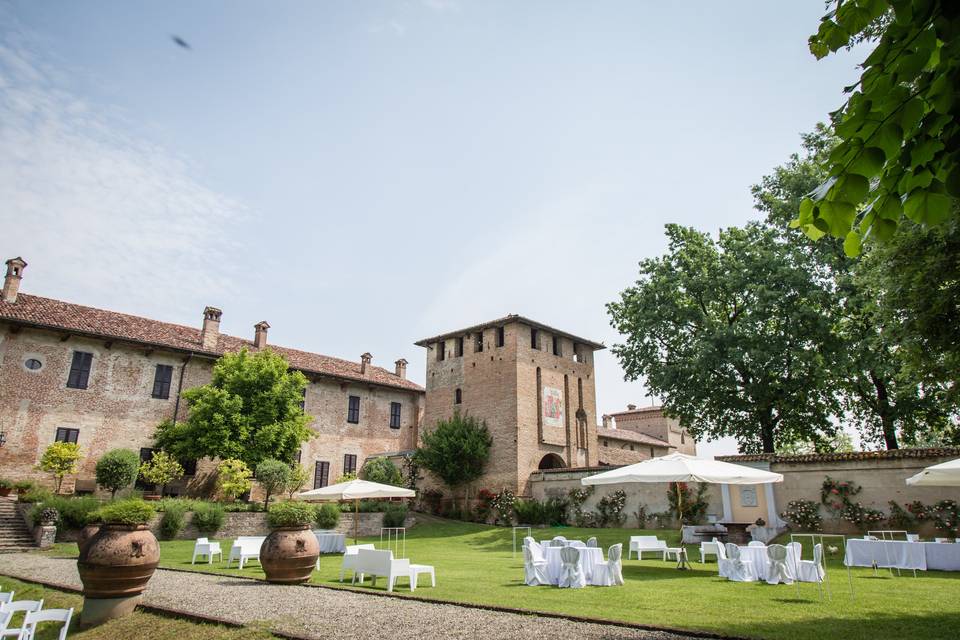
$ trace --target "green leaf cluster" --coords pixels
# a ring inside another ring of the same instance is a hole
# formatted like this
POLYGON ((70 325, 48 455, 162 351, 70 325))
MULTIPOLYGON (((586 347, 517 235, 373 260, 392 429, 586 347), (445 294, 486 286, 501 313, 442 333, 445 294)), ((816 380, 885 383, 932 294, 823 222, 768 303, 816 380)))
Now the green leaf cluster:
POLYGON ((162 496, 164 487, 168 484, 183 477, 184 470, 181 464, 171 455, 164 451, 154 451, 150 460, 143 462, 140 466, 140 475, 147 483, 158 485, 162 496))
POLYGON ((82 456, 79 445, 66 442, 52 442, 45 450, 37 466, 39 470, 52 474, 56 484, 56 493, 60 492, 63 480, 66 475, 76 473, 78 463, 82 456))
POLYGON ((797 217, 790 223, 815 240, 827 234, 843 239, 847 256, 859 256, 864 238, 874 237, 888 241, 905 218, 919 225, 936 226, 956 215, 950 199, 960 197, 960 43, 960 13, 954 0, 845 0, 823 17, 818 32, 809 39, 810 51, 819 59, 867 36, 877 38, 877 44, 861 66, 864 70, 857 84, 846 88, 847 102, 830 116, 839 142, 823 162, 828 177, 799 204, 797 217))
POLYGON ((414 455, 417 465, 435 474, 448 486, 455 489, 471 482, 480 477, 490 456, 492 439, 485 422, 479 420, 474 417, 456 412, 450 419, 439 420, 434 428, 423 433, 420 446, 414 455))
POLYGON ((113 502, 100 508, 97 513, 100 521, 106 524, 117 524, 131 526, 146 525, 155 513, 154 507, 145 501, 138 499, 128 499, 113 502))
POLYGON ((252 488, 252 472, 242 460, 232 458, 221 461, 217 468, 217 475, 216 486, 219 497, 226 502, 232 501, 252 488))
POLYGON ((293 500, 276 503, 270 506, 267 515, 268 524, 272 528, 297 527, 311 524, 316 519, 316 509, 313 505, 303 502, 293 500))
POLYGON ((264 503, 264 509, 268 508, 270 497, 275 494, 284 491, 290 480, 291 472, 291 467, 286 463, 279 460, 269 458, 260 462, 256 469, 256 478, 265 494, 264 503))
POLYGON ((115 497, 116 493, 131 486, 136 481, 140 466, 140 459, 136 452, 126 449, 114 449, 107 452, 98 460, 95 468, 96 482, 102 488, 111 491, 111 498, 115 497))
POLYGON ((363 479, 368 481, 401 487, 404 485, 404 480, 399 470, 394 463, 385 457, 381 456, 372 459, 366 462, 361 470, 360 474, 363 479))

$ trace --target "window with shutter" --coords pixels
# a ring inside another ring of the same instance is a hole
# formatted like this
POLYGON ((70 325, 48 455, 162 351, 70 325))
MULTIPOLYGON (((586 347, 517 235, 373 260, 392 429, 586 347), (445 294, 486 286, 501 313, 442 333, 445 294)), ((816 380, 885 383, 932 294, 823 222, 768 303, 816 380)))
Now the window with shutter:
POLYGON ((93 353, 74 351, 69 376, 68 375, 67 387, 77 389, 86 389, 88 385, 89 376, 92 364, 93 353))
POLYGON ((173 368, 171 365, 166 365, 156 364, 155 376, 152 394, 152 398, 163 399, 169 399, 170 386, 172 378, 173 368))

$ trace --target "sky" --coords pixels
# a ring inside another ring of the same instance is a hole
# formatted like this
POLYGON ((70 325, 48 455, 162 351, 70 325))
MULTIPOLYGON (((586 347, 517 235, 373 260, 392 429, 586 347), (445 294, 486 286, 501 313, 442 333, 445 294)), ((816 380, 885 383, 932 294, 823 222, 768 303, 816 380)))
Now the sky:
MULTIPOLYGON (((841 89, 858 77, 856 50, 816 61, 805 46, 825 8, 821 0, 701 2, 531 2, 447 0, 251 2, 0 0, 0 249, 3 259, 21 254, 28 263, 21 291, 198 327, 206 304, 223 309, 221 331, 251 338, 256 321, 270 322, 270 342, 354 360, 368 350, 381 367, 406 357, 410 379, 423 383, 426 356, 415 340, 516 312, 610 346, 619 341, 604 308, 638 277, 637 262, 665 251, 663 225, 675 222, 711 232, 758 218, 748 189, 800 148, 800 136, 843 102, 841 89)), ((596 353, 598 415, 654 402, 640 381, 628 381, 609 350, 596 353)), ((735 442, 727 439, 699 445, 704 455, 736 453, 735 442)))

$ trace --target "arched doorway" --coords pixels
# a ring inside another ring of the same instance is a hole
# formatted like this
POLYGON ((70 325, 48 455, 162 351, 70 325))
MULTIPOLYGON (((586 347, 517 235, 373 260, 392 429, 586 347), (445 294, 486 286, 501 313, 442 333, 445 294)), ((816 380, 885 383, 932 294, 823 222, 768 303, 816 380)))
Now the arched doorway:
POLYGON ((553 453, 549 453, 542 458, 538 466, 539 470, 548 469, 558 469, 567 467, 564 461, 559 455, 553 453))

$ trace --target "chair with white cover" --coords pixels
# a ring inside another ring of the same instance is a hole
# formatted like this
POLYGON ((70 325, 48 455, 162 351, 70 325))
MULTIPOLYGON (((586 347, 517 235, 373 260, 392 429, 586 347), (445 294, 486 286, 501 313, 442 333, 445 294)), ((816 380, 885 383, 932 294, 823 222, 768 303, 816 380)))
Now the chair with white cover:
POLYGON ((711 555, 715 556, 719 559, 719 552, 718 550, 721 544, 715 537, 712 541, 701 541, 700 546, 701 563, 706 563, 706 556, 711 555))
POLYGON ((0 604, 4 604, 12 601, 15 593, 13 590, 9 592, 0 592, 0 604))
POLYGON ((525 536, 523 539, 523 545, 526 546, 533 544, 537 544, 536 540, 531 536, 525 536))
POLYGON ((530 545, 523 546, 524 564, 524 570, 525 574, 524 579, 525 584, 529 586, 534 586, 545 585, 550 583, 547 573, 548 562, 543 559, 536 559, 530 545))
POLYGON ((725 547, 724 543, 718 543, 716 548, 717 554, 718 573, 719 577, 728 577, 727 575, 730 564, 725 552, 725 547))
POLYGON ((789 549, 793 549, 795 556, 795 561, 799 561, 802 557, 802 544, 796 541, 792 541, 784 545, 789 549))
POLYGON ((375 544, 360 544, 356 545, 347 545, 344 553, 338 581, 343 582, 346 571, 353 571, 355 568, 359 550, 362 549, 375 550, 375 544))
POLYGON ((551 547, 563 547, 567 545, 567 539, 563 536, 556 536, 551 539, 550 544, 551 547))
POLYGON ((608 551, 608 558, 606 563, 594 566, 591 578, 591 584, 595 586, 619 586, 624 584, 622 572, 622 543, 618 543, 610 547, 608 551))
POLYGON ((194 564, 197 556, 207 557, 208 564, 212 564, 212 559, 214 555, 219 555, 222 563, 222 551, 218 541, 210 542, 207 537, 196 538, 191 564, 194 564))
POLYGON ((766 547, 766 544, 760 541, 753 540, 748 543, 748 547, 766 547))
POLYGON ((726 543, 724 550, 724 555, 727 559, 722 562, 721 575, 725 575, 730 581, 745 582, 751 582, 756 581, 758 577, 756 569, 751 561, 746 561, 741 559, 740 549, 736 544, 730 543, 726 543))
POLYGON ((793 584, 793 579, 790 574, 787 564, 788 551, 786 546, 778 544, 774 544, 767 547, 767 554, 769 561, 769 566, 766 580, 768 584, 775 585, 780 583, 793 584))
POLYGON ((568 546, 580 549, 581 548, 586 548, 587 546, 583 541, 577 540, 568 540, 565 546, 568 546))
POLYGON ((822 582, 825 574, 825 570, 823 564, 823 549, 822 544, 816 544, 814 548, 812 561, 806 560, 799 560, 797 570, 797 579, 802 582, 822 582))
POLYGON ((38 623, 60 623, 60 630, 58 636, 58 640, 66 640, 73 613, 73 608, 68 609, 50 609, 33 612, 28 612, 25 617, 21 633, 18 640, 34 640, 38 623))
POLYGON ((581 588, 586 586, 586 579, 580 565, 580 552, 577 548, 566 546, 560 550, 561 570, 558 586, 562 588, 581 588))
POLYGON ((591 536, 587 541, 586 543, 586 547, 590 548, 594 548, 598 547, 598 542, 596 537, 591 536))
POLYGON ((9 622, 13 615, 18 612, 30 613, 40 611, 43 605, 43 599, 34 601, 30 600, 13 601, 8 603, 0 604, 0 615, 6 614, 10 614, 5 625, 0 632, 0 638, 20 638, 25 624, 18 628, 9 628, 9 622))

